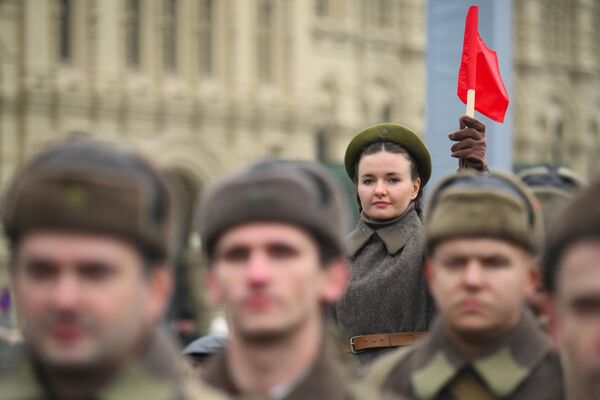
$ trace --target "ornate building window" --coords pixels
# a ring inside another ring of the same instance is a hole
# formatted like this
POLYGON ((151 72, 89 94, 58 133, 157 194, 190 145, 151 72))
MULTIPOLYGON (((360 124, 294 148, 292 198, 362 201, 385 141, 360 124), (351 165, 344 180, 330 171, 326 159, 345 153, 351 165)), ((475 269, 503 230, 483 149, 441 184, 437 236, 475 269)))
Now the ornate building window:
POLYGON ((58 34, 59 32, 58 43, 59 46, 58 51, 59 61, 67 65, 73 62, 73 44, 72 39, 73 35, 73 5, 71 0, 58 0, 58 21, 59 27, 58 34))
POLYGON ((377 17, 375 23, 378 26, 382 28, 386 28, 391 25, 392 17, 392 0, 378 0, 376 5, 377 9, 376 12, 377 17))
POLYGON ((565 145, 564 140, 563 122, 562 119, 556 120, 552 134, 553 134, 552 159, 552 162, 556 165, 561 165, 563 161, 563 152, 562 150, 565 145))
POLYGON ((165 70, 172 73, 176 71, 177 67, 177 22, 178 0, 164 0, 163 7, 163 16, 162 20, 163 34, 163 65, 165 70))
POLYGON ((316 156, 316 160, 322 163, 326 163, 330 161, 328 156, 329 152, 329 136, 325 130, 321 128, 316 132, 315 137, 316 156))
POLYGON ((380 120, 383 122, 390 122, 392 119, 392 106, 390 103, 386 103, 382 106, 380 114, 380 120))
POLYGON ((273 42, 274 26, 273 22, 274 10, 274 5, 272 0, 259 0, 257 14, 257 70, 258 78, 261 83, 272 83, 273 79, 273 42))
POLYGON ((315 12, 316 16, 321 17, 321 18, 329 16, 330 12, 330 1, 328 0, 315 0, 315 12))
POLYGON ((204 76, 212 76, 214 73, 214 54, 215 8, 216 2, 213 0, 202 0, 199 2, 197 32, 198 44, 198 58, 199 72, 204 76))
POLYGON ((131 68, 138 69, 140 66, 141 20, 140 0, 127 0, 126 5, 125 25, 126 33, 126 55, 127 65, 131 68))

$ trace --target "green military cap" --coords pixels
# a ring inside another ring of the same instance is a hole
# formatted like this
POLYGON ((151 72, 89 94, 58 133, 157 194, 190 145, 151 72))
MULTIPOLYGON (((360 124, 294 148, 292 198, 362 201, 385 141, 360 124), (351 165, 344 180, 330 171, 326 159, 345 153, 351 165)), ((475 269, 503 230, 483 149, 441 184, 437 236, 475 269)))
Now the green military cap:
POLYGON ((438 242, 443 240, 464 237, 490 237, 508 241, 522 247, 531 253, 537 253, 541 244, 543 224, 538 203, 529 189, 517 177, 500 173, 482 173, 474 171, 462 171, 442 179, 431 195, 425 221, 425 227, 427 248, 430 253, 438 242))
POLYGON ((403 147, 412 156, 416 163, 417 168, 423 187, 427 182, 431 175, 432 163, 430 154, 426 146, 417 134, 411 130, 401 125, 387 123, 385 124, 379 124, 366 129, 355 136, 347 147, 344 161, 346 171, 351 180, 355 181, 356 165, 363 150, 372 143, 387 141, 395 143, 403 147))

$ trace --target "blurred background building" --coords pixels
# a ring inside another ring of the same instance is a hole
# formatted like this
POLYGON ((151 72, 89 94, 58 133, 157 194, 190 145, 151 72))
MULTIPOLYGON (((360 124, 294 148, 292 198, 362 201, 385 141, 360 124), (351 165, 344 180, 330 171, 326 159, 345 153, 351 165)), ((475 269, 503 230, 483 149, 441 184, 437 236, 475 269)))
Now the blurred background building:
MULTIPOLYGON (((364 127, 379 122, 394 121, 424 133, 425 105, 426 0, 0 0, 0 189, 4 186, 16 167, 45 143, 79 132, 137 146, 163 166, 177 185, 185 224, 181 237, 189 233, 192 206, 203 187, 229 172, 266 155, 321 160, 340 172, 343 153, 350 138, 364 127)), ((511 103, 514 141, 513 156, 515 170, 539 162, 567 165, 586 177, 599 168, 594 161, 600 150, 600 3, 593 0, 514 0, 513 5, 513 58, 511 103)), ((187 315, 196 302, 195 280, 186 275, 187 240, 182 240, 178 295, 172 316, 187 315)), ((5 268, 0 274, 0 286, 6 281, 5 268)))

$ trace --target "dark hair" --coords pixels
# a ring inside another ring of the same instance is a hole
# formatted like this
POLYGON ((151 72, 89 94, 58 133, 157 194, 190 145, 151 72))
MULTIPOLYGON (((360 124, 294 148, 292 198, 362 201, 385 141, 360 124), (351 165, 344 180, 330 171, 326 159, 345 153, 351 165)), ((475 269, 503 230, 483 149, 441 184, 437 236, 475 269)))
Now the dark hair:
MULTIPOLYGON (((412 182, 421 177, 420 176, 417 165, 413 157, 405 148, 398 144, 390 141, 379 141, 370 144, 363 149, 355 165, 355 184, 358 184, 358 166, 363 156, 368 155, 376 154, 380 152, 387 152, 395 154, 402 154, 409 162, 412 182)), ((422 210, 421 199, 424 185, 420 185, 418 193, 416 197, 413 201, 415 205, 415 209, 420 219, 422 219, 422 210)), ((357 193, 357 199, 360 212, 362 207, 357 193)))

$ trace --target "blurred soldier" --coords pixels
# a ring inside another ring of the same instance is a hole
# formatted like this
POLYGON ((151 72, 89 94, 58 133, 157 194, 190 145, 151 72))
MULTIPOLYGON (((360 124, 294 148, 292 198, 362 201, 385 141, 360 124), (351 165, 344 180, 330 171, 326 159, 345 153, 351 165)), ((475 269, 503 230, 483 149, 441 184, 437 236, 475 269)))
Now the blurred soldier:
MULTIPOLYGON (((573 171, 564 167, 557 167, 545 164, 525 169, 518 174, 522 180, 532 191, 541 206, 544 224, 544 230, 547 231, 553 224, 556 218, 574 195, 585 186, 584 180, 576 175, 573 171)), ((540 324, 545 330, 549 329, 550 312, 548 308, 549 304, 547 300, 548 294, 541 284, 536 294, 530 299, 529 304, 536 315, 540 324)))
POLYGON ((454 175, 443 180, 432 195, 425 223, 428 258, 426 264, 426 274, 431 292, 440 313, 428 335, 413 347, 395 352, 375 365, 369 379, 385 393, 391 392, 413 399, 563 399, 560 362, 551 351, 548 340, 538 327, 532 315, 524 305, 525 299, 533 293, 538 277, 534 256, 539 243, 540 215, 533 205, 531 194, 516 178, 497 174, 478 174, 473 172, 454 175))
POLYGON ((541 205, 544 222, 544 226, 546 230, 551 226, 554 220, 561 210, 577 192, 585 186, 585 182, 572 171, 564 167, 555 167, 548 165, 541 165, 529 168, 520 172, 519 176, 523 181, 531 190, 541 205))
POLYGON ((205 375, 208 382, 234 396, 262 396, 273 399, 349 399, 355 396, 330 348, 324 345, 323 306, 337 300, 342 295, 346 285, 348 270, 343 254, 343 235, 346 215, 339 191, 324 170, 314 164, 270 161, 258 164, 231 177, 208 193, 199 213, 199 231, 209 263, 207 280, 208 294, 213 303, 222 304, 230 322, 229 342, 223 353, 219 354, 205 375))
POLYGON ((0 377, 0 399, 170 399, 221 398, 211 390, 183 378, 184 362, 169 340, 156 327, 169 299, 172 283, 172 273, 169 265, 173 219, 172 197, 162 177, 151 164, 134 154, 107 144, 86 139, 73 139, 47 149, 31 160, 15 177, 5 199, 2 217, 11 252, 10 272, 26 353, 12 368, 0 377))
POLYGON ((552 294, 555 319, 555 335, 563 351, 569 386, 573 399, 580 400, 600 399, 600 202, 600 181, 597 181, 578 195, 567 207, 559 217, 548 235, 544 256, 544 279, 547 290, 552 294))
POLYGON ((226 345, 228 340, 226 336, 210 335, 206 335, 195 340, 186 346, 182 352, 183 355, 187 357, 198 378, 203 377, 209 363, 213 358, 214 355, 223 349, 226 345))

